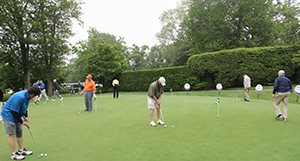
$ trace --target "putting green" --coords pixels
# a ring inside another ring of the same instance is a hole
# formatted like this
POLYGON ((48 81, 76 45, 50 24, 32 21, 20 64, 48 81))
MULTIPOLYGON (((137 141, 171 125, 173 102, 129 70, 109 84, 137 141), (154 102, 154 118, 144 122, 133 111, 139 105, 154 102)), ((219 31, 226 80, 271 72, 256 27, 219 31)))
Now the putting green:
MULTIPOLYGON (((163 96, 161 108, 162 108, 165 121, 168 126, 167 129, 160 125, 153 127, 149 126, 150 120, 146 93, 121 93, 120 99, 113 99, 111 94, 98 95, 97 100, 98 112, 84 112, 83 96, 65 96, 62 105, 60 101, 41 103, 37 106, 30 104, 29 111, 30 124, 32 132, 41 152, 49 155, 42 160, 52 160, 57 161, 62 160, 105 160, 109 161, 116 160, 196 160, 298 160, 300 156, 299 138, 300 124, 300 109, 298 104, 289 103, 288 122, 278 121, 274 119, 276 115, 274 106, 272 101, 253 99, 249 102, 237 101, 233 98, 220 97, 220 116, 217 117, 218 106, 214 103, 218 97, 194 96, 173 96, 167 95, 163 96)), ((0 139, 1 151, 0 156, 1 160, 10 160, 10 151, 4 129, 4 124, 0 124, 0 139)), ((23 128, 24 144, 26 148, 35 152, 32 156, 28 156, 25 160, 41 160, 37 157, 38 153, 27 128, 23 128)), ((155 114, 155 121, 158 121, 155 114)))

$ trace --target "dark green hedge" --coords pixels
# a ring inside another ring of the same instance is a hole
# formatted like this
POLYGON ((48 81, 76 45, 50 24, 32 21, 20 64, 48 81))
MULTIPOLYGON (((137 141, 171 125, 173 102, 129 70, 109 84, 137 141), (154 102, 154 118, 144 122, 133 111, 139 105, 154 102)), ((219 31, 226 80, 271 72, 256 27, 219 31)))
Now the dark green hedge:
POLYGON ((233 87, 242 86, 243 79, 242 74, 245 73, 251 77, 252 86, 259 84, 273 83, 277 76, 277 72, 282 69, 286 71, 286 76, 290 78, 294 74, 295 64, 292 60, 293 58, 293 54, 297 54, 300 49, 300 45, 293 45, 289 46, 262 47, 258 48, 241 48, 230 50, 224 50, 216 52, 202 54, 191 56, 188 61, 187 64, 192 74, 208 77, 212 77, 215 84, 220 83, 225 87, 233 87))
POLYGON ((191 84, 191 90, 196 89, 201 89, 207 83, 201 83, 197 77, 192 76, 187 66, 182 66, 180 67, 174 67, 155 69, 145 70, 131 71, 123 72, 120 76, 119 78, 120 82, 120 91, 147 91, 151 83, 156 80, 160 77, 162 76, 166 78, 166 82, 165 91, 170 91, 171 88, 174 91, 180 91, 184 90, 184 84, 188 82, 189 83, 191 84))

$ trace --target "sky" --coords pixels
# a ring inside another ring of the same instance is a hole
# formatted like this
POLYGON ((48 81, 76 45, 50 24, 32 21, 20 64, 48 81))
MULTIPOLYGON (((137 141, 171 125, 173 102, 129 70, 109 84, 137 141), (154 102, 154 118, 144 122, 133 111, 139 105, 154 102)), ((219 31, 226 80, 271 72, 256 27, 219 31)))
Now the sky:
POLYGON ((81 18, 85 25, 80 27, 76 21, 73 22, 73 29, 72 29, 75 34, 76 35, 69 40, 73 45, 80 40, 87 40, 88 36, 87 32, 90 27, 94 27, 100 32, 112 34, 118 38, 120 37, 125 37, 126 46, 132 46, 133 43, 139 46, 146 45, 151 47, 159 43, 155 36, 160 31, 162 27, 159 18, 164 11, 175 8, 180 0, 110 0, 83 0, 84 4, 82 6, 82 10, 83 14, 81 18))

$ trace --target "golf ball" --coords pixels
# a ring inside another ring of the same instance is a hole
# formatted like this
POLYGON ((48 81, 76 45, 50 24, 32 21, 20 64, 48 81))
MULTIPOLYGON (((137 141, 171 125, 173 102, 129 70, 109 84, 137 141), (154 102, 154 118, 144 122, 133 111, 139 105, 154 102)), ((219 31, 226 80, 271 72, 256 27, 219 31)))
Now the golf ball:
POLYGON ((174 127, 172 124, 172 129, 174 127))
POLYGON ((168 125, 164 125, 165 129, 167 126, 168 125))
POLYGON ((40 155, 43 156, 43 154, 40 155))
POLYGON ((209 104, 208 106, 210 106, 209 104))
POLYGON ((82 108, 81 106, 80 109, 82 108))
POLYGON ((77 113, 80 114, 80 112, 77 113))
POLYGON ((47 156, 47 154, 43 155, 46 156, 47 156))

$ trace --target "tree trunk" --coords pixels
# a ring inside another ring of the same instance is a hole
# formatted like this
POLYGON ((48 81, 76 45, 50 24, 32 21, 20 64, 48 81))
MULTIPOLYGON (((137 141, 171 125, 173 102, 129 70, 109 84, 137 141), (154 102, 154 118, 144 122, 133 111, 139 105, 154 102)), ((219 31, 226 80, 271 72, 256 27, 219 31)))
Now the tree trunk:
POLYGON ((48 78, 47 81, 47 94, 50 98, 53 94, 52 86, 52 82, 51 78, 48 78))
POLYGON ((24 69, 24 85, 27 90, 30 86, 30 77, 29 70, 28 69, 24 69))

